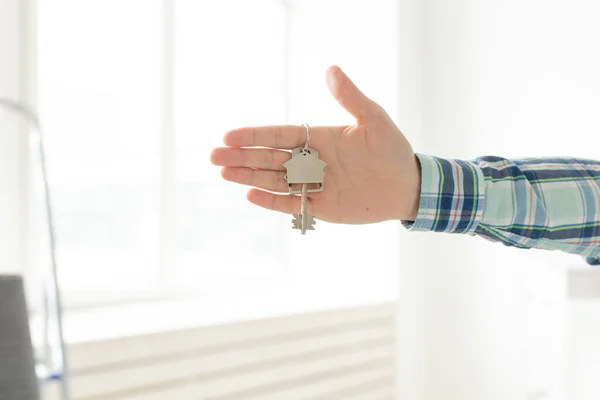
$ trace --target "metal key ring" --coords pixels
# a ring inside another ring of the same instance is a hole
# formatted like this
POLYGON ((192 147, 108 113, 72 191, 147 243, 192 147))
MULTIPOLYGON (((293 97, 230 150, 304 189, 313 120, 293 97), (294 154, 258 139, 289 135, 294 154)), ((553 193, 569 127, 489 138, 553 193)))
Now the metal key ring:
POLYGON ((305 124, 301 125, 306 127, 306 139, 304 147, 304 150, 307 150, 310 138, 310 129, 308 123, 303 123, 305 124))

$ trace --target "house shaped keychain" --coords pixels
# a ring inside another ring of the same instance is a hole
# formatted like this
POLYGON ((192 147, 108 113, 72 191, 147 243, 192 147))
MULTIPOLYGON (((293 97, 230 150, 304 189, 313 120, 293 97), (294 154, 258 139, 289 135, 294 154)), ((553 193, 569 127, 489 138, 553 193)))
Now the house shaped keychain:
POLYGON ((317 184, 318 188, 307 188, 307 193, 322 192, 324 188, 324 169, 327 164, 319 158, 319 153, 313 148, 300 148, 292 149, 292 158, 282 165, 288 170, 284 178, 288 181, 289 194, 301 194, 302 190, 301 185, 306 184, 317 184))

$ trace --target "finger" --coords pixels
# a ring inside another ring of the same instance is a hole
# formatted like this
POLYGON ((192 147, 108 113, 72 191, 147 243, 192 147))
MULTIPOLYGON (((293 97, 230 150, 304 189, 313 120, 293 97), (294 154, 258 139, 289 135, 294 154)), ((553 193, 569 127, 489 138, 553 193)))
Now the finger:
POLYGON ((211 156, 211 162, 216 165, 230 167, 243 167, 263 169, 268 170, 285 171, 284 163, 291 159, 291 152, 268 149, 252 149, 231 147, 229 148, 217 148, 212 151, 211 156))
MULTIPOLYGON (((298 213, 300 210, 300 197, 291 195, 285 195, 275 194, 256 189, 251 189, 247 195, 249 201, 254 204, 267 209, 289 214, 298 213)), ((310 198, 307 205, 308 207, 308 214, 314 215, 311 205, 310 198)))
POLYGON ((332 95, 339 103, 342 107, 358 120, 374 115, 378 115, 381 111, 381 107, 362 93, 344 72, 337 66, 332 66, 327 69, 326 78, 329 89, 332 95))
POLYGON ((227 132, 224 137, 224 144, 228 146, 249 147, 255 146, 276 148, 281 149, 292 149, 300 146, 305 143, 306 135, 306 128, 301 126, 287 125, 269 126, 258 127, 240 128, 227 132))
POLYGON ((228 167, 224 167, 221 172, 222 177, 229 181, 245 185, 257 187, 274 192, 288 192, 288 186, 284 177, 286 172, 255 170, 248 168, 228 167))

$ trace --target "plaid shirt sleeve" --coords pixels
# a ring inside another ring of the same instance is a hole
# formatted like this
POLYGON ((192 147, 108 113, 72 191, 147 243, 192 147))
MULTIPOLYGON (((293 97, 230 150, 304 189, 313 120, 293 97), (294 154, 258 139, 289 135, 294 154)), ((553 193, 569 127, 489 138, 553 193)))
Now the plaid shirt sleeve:
POLYGON ((590 265, 600 265, 600 162, 573 158, 545 158, 513 160, 497 157, 481 157, 474 160, 453 160, 417 154, 421 167, 422 177, 419 210, 415 221, 403 221, 404 226, 411 231, 427 231, 466 234, 524 249, 532 248, 563 251, 585 257, 590 265))

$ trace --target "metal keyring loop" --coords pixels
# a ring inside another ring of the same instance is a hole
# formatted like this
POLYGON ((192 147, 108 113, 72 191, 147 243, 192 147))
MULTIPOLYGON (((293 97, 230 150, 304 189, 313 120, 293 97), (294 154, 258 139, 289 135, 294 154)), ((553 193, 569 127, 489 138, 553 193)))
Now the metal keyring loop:
POLYGON ((304 147, 304 150, 307 150, 310 138, 310 128, 308 124, 309 123, 303 123, 305 124, 301 125, 306 127, 306 139, 304 147))

